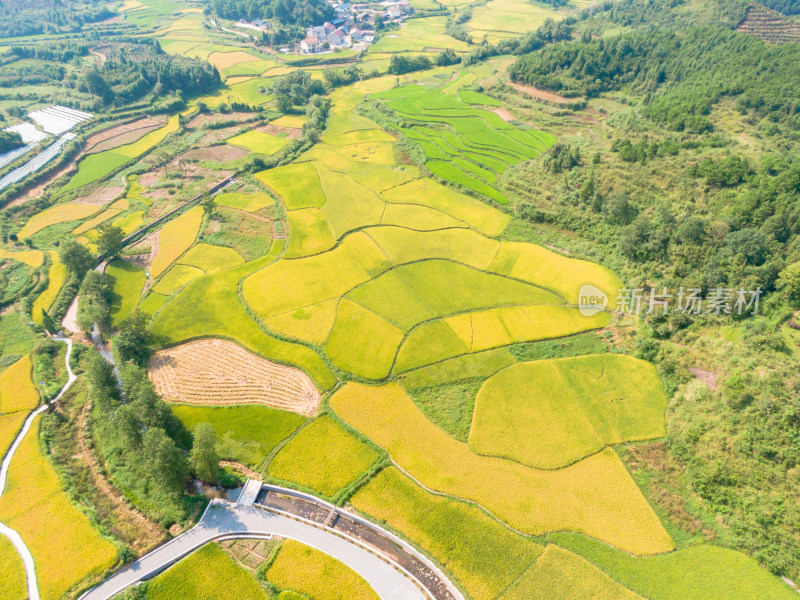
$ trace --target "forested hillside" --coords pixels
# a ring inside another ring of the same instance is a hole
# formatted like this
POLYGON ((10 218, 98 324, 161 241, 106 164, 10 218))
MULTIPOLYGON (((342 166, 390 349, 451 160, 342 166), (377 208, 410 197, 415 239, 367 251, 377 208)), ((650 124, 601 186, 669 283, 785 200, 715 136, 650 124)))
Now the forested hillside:
POLYGON ((793 15, 800 14, 800 1, 796 0, 764 0, 761 4, 771 9, 782 13, 786 15, 793 15))
POLYGON ((157 41, 145 39, 121 37, 109 39, 101 46, 80 42, 65 42, 31 45, 13 45, 5 53, 5 62, 0 69, 0 87, 9 88, 25 84, 40 83, 73 88, 80 92, 90 93, 103 105, 122 105, 137 101, 148 95, 156 97, 178 92, 191 96, 217 89, 221 82, 218 71, 208 62, 190 58, 168 56, 161 49, 157 41), (88 56, 90 48, 103 59, 92 67, 77 69, 71 63, 75 58, 88 56))
MULTIPOLYGON (((632 339, 640 356, 655 361, 673 397, 668 413, 666 445, 632 451, 631 464, 649 479, 654 501, 688 530, 725 540, 750 552, 774 572, 796 577, 800 573, 797 474, 800 463, 800 384, 797 380, 796 312, 800 307, 800 88, 800 45, 776 45, 737 31, 737 3, 656 2, 620 2, 576 24, 575 30, 593 32, 615 23, 634 28, 623 34, 558 43, 518 58, 508 71, 513 81, 564 96, 578 107, 579 133, 570 128, 543 163, 550 175, 533 174, 524 167, 505 177, 519 193, 518 213, 530 223, 572 231, 615 260, 634 287, 657 290, 699 289, 762 290, 759 318, 655 311, 642 318, 632 339), (724 525, 715 533, 701 525, 704 509, 724 525), (689 371, 714 373, 711 388, 696 383, 689 371), (721 14, 731 17, 714 26, 701 26, 721 14), (521 182, 539 180, 528 188, 521 182)), ((519 118, 542 119, 541 113, 527 113, 520 100, 519 118)), ((563 115, 569 112, 550 108, 543 112, 563 115)))
POLYGON ((257 19, 275 19, 283 25, 297 25, 304 27, 321 24, 327 20, 333 19, 334 13, 332 7, 323 0, 212 0, 212 6, 215 13, 221 17, 233 20, 245 19, 251 21, 257 19))
POLYGON ((0 37, 15 37, 45 33, 80 31, 84 24, 102 21, 113 17, 116 13, 110 10, 108 3, 101 0, 47 0, 36 2, 27 2, 16 0, 6 0, 0 4, 0 37))
POLYGON ((564 43, 548 47, 541 52, 522 57, 508 70, 512 79, 570 96, 592 96, 629 86, 632 91, 649 94, 644 99, 646 115, 676 131, 691 131, 697 133, 712 129, 706 116, 713 105, 725 96, 735 98, 739 108, 787 125, 793 129, 800 129, 798 92, 794 83, 800 79, 800 45, 771 46, 756 38, 719 28, 691 28, 680 36, 672 32, 650 33, 635 33, 580 44, 564 43))

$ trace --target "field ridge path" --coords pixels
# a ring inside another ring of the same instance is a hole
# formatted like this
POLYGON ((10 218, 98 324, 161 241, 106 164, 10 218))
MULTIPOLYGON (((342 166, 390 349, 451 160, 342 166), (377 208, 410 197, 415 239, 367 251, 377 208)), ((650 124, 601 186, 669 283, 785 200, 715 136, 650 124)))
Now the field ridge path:
MULTIPOLYGON (((32 411, 27 418, 22 428, 7 452, 0 467, 0 497, 2 497, 11 460, 22 441, 29 431, 34 419, 52 405, 56 404, 77 379, 69 364, 73 343, 71 339, 58 337, 54 337, 53 340, 66 342, 67 348, 65 362, 68 379, 55 398, 49 403, 45 402, 42 406, 32 411)), ((40 600, 38 589, 34 559, 19 533, 0 522, 0 533, 8 537, 19 554, 25 567, 28 592, 28 600, 40 600)))

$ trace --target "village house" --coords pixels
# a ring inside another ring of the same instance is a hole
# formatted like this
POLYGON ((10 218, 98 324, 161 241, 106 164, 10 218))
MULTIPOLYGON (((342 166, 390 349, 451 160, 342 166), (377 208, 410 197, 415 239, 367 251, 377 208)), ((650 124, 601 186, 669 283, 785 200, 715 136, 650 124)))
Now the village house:
POLYGON ((300 47, 303 52, 313 53, 320 52, 324 49, 324 43, 315 37, 310 36, 303 39, 300 43, 300 47))
POLYGON ((338 47, 344 45, 345 33, 341 29, 337 29, 328 35, 327 40, 329 44, 333 47, 338 47))

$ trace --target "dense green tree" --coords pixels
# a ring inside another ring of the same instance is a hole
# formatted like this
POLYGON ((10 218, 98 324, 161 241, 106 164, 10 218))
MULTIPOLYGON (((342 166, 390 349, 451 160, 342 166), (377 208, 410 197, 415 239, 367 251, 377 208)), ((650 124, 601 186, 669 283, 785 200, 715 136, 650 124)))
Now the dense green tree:
POLYGON ((11 151, 23 146, 22 138, 19 133, 0 130, 0 155, 11 151))
POLYGON ((105 3, 94 0, 71 0, 67 2, 49 2, 45 3, 35 2, 4 2, 0 4, 0 37, 19 37, 45 33, 76 32, 81 30, 85 24, 95 23, 112 18, 117 14, 105 3))
POLYGON ((110 311, 109 307, 111 292, 111 288, 106 275, 90 269, 85 275, 79 291, 77 322, 80 328, 87 332, 91 331, 96 323, 101 331, 107 331, 110 325, 109 320, 110 311))
POLYGON ((182 490, 188 476, 188 468, 183 454, 164 430, 158 427, 149 427, 143 436, 142 449, 146 477, 156 488, 161 493, 165 493, 169 495, 179 495, 182 490))
POLYGON ((800 45, 771 46, 755 36, 744 35, 719 27, 692 27, 681 33, 665 31, 630 32, 620 36, 609 36, 587 42, 573 42, 550 45, 539 52, 523 55, 508 70, 513 80, 557 92, 568 97, 583 96, 592 97, 604 92, 625 88, 648 93, 643 111, 646 115, 676 131, 703 133, 713 128, 707 116, 712 106, 726 96, 734 98, 741 111, 750 111, 796 128, 800 127, 795 81, 798 76, 797 66, 800 62, 800 45), (771 68, 752 68, 768 63, 771 68))
POLYGON ((258 19, 274 19, 283 24, 295 24, 302 28, 321 24, 334 18, 333 8, 323 0, 212 0, 212 9, 218 15, 224 18, 234 20, 245 19, 251 21, 258 19))
POLYGON ((313 95, 321 95, 326 92, 324 84, 320 81, 316 79, 312 79, 310 74, 306 71, 302 70, 298 70, 284 76, 273 78, 270 88, 275 95, 279 105, 279 109, 283 112, 288 112, 292 106, 304 106, 313 95))
POLYGON ((399 54, 393 54, 390 60, 390 64, 388 70, 390 74, 398 75, 410 72, 428 69, 432 67, 430 59, 423 55, 413 56, 407 56, 399 54))
POLYGON ((779 286, 785 295, 791 306, 796 309, 800 309, 800 262, 795 262, 786 267, 781 273, 779 277, 779 286))
POLYGON ((201 203, 204 213, 209 219, 213 218, 217 214, 215 198, 206 192, 203 197, 201 203))
POLYGON ((148 315, 138 310, 130 316, 119 323, 119 331, 114 340, 114 347, 123 362, 131 362, 142 367, 151 355, 151 336, 147 327, 148 323, 148 315))
POLYGON ((102 100, 104 104, 111 104, 114 99, 114 92, 101 73, 95 69, 87 73, 85 77, 85 83, 89 92, 97 96, 102 100))
POLYGON ((212 423, 200 423, 194 428, 193 435, 193 443, 190 455, 190 462, 194 473, 200 480, 216 484, 219 480, 219 457, 216 450, 216 433, 212 423))
POLYGON ((123 241, 125 237, 125 233, 121 228, 111 225, 106 225, 100 229, 100 234, 97 243, 99 253, 102 258, 109 260, 118 256, 123 251, 123 241))
POLYGON ((59 245, 58 251, 59 259, 66 267, 70 273, 79 279, 83 279, 86 273, 91 269, 95 262, 95 258, 85 246, 79 243, 71 236, 62 240, 59 245))

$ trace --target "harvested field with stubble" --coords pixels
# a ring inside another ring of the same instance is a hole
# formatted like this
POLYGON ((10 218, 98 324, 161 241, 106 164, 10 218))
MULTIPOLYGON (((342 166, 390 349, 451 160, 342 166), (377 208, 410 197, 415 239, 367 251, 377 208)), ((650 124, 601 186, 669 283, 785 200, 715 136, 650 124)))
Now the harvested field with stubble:
POLYGON ((159 351, 151 360, 149 367, 150 376, 158 392, 169 401, 191 404, 218 405, 249 404, 262 404, 307 415, 316 415, 320 401, 320 394, 308 377, 300 370, 268 361, 229 341, 218 339, 201 339, 159 351))
POLYGON ((103 205, 118 197, 124 191, 124 187, 120 185, 109 184, 107 185, 98 187, 86 194, 77 196, 72 204, 103 205))
POLYGON ((213 146, 202 147, 191 150, 181 155, 179 158, 194 161, 207 161, 224 163, 239 159, 249 154, 246 150, 225 144, 213 146))
POLYGON ((229 113, 200 113, 189 121, 187 127, 194 129, 203 127, 207 125, 230 121, 239 123, 253 119, 253 114, 248 112, 233 112, 229 113))

